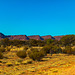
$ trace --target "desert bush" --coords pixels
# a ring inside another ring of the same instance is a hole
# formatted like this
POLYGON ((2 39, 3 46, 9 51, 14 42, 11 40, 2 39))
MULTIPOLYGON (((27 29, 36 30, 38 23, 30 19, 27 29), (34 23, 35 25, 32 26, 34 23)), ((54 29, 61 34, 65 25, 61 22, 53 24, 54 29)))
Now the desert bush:
POLYGON ((55 45, 51 45, 53 44, 45 46, 42 48, 42 51, 45 51, 46 54, 49 53, 52 55, 54 53, 61 53, 62 51, 62 50, 59 46, 55 45))
POLYGON ((51 48, 51 49, 53 52, 54 53, 61 53, 62 51, 62 49, 58 46, 56 45, 51 48))
POLYGON ((75 44, 75 35, 65 35, 67 36, 63 36, 60 41, 61 41, 62 46, 70 46, 74 44, 75 44))
POLYGON ((31 53, 38 52, 39 52, 37 48, 31 48, 31 49, 27 51, 28 57, 31 53))
POLYGON ((72 54, 72 50, 71 46, 66 46, 64 50, 63 49, 63 53, 72 54))
POLYGON ((31 53, 30 51, 29 56, 31 59, 39 61, 40 59, 44 57, 44 52, 40 51, 38 51, 38 50, 34 48, 35 49, 31 50, 31 53))
POLYGON ((5 52, 5 48, 4 47, 0 47, 0 52, 5 52))
POLYGON ((24 51, 19 51, 17 52, 17 56, 21 58, 25 58, 27 55, 26 56, 26 51, 22 50, 24 51))
POLYGON ((46 47, 45 45, 42 49, 42 51, 45 51, 45 53, 50 53, 50 50, 51 48, 48 44, 46 47))
POLYGON ((38 48, 31 48, 30 50, 33 52, 38 52, 39 51, 38 48))
POLYGON ((0 59, 4 58, 3 57, 3 55, 0 51, 0 59))
POLYGON ((38 61, 45 55, 43 53, 39 52, 34 52, 33 54, 33 52, 29 54, 29 57, 34 60, 38 60, 38 61))

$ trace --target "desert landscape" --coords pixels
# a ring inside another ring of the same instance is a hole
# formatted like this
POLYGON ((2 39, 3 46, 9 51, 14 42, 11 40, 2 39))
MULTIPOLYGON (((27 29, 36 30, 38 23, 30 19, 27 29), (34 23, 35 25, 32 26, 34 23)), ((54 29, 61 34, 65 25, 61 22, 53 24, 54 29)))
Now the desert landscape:
POLYGON ((0 0, 0 75, 75 75, 75 0, 0 0))
MULTIPOLYGON (((75 41, 75 35, 66 35, 62 37, 60 38, 62 39, 58 40, 46 37, 46 39, 44 40, 28 39, 30 40, 20 40, 16 39, 10 40, 10 39, 5 37, 4 39, 2 36, 4 34, 1 34, 0 37, 1 37, 0 42, 0 75, 74 75, 75 73, 75 48, 74 43, 75 45, 74 39, 75 41)), ((21 37, 22 39, 22 36, 21 37)))
MULTIPOLYGON (((74 75, 75 73, 75 55, 60 54, 53 54, 52 56, 49 54, 48 53, 46 57, 45 55, 45 57, 40 60, 42 61, 34 61, 28 57, 24 58, 25 59, 19 58, 16 54, 16 50, 19 50, 18 48, 14 47, 8 52, 5 52, 3 53, 4 57, 3 59, 0 59, 0 75, 74 75)), ((23 48, 20 49, 21 51, 22 49, 23 48)))

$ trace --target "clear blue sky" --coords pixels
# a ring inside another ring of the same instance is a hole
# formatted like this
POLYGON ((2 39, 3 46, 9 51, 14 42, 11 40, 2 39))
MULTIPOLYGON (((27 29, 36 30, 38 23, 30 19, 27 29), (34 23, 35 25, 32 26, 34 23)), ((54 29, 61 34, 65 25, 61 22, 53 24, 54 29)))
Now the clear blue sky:
POLYGON ((75 34, 75 0, 0 0, 0 32, 1 32, 6 35, 21 35, 19 34, 28 35, 50 35, 54 36, 59 35, 74 34, 75 34))

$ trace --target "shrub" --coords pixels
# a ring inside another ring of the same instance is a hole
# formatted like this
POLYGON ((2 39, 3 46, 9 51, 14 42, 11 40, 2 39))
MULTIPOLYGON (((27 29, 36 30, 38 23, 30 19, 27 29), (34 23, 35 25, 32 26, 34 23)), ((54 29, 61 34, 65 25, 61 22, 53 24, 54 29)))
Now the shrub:
POLYGON ((62 51, 62 50, 59 46, 55 45, 51 45, 53 44, 45 46, 42 48, 42 51, 45 51, 45 54, 50 53, 52 57, 53 52, 54 53, 61 53, 62 51))
POLYGON ((59 46, 55 45, 56 46, 53 46, 51 50, 54 52, 52 53, 61 53, 62 51, 62 50, 59 46))
POLYGON ((5 52, 5 48, 4 47, 0 47, 0 52, 5 52))
POLYGON ((21 58, 25 58, 27 55, 26 56, 26 51, 22 50, 24 51, 19 51, 17 52, 17 56, 21 58))
POLYGON ((45 46, 41 49, 44 51, 46 52, 44 53, 50 53, 50 49, 51 49, 49 45, 45 46))
POLYGON ((39 51, 38 48, 31 48, 30 50, 33 52, 38 52, 39 51))
POLYGON ((66 46, 64 50, 63 49, 63 53, 71 54, 72 52, 72 48, 70 46, 66 46))
POLYGON ((38 49, 36 48, 32 48, 29 50, 27 50, 27 55, 29 56, 32 52, 35 53, 33 52, 38 52, 38 49))
POLYGON ((38 50, 34 48, 29 54, 29 56, 31 59, 39 61, 40 59, 44 57, 44 52, 40 51, 38 51, 38 50))
POLYGON ((0 51, 0 59, 4 58, 3 57, 3 55, 0 51))

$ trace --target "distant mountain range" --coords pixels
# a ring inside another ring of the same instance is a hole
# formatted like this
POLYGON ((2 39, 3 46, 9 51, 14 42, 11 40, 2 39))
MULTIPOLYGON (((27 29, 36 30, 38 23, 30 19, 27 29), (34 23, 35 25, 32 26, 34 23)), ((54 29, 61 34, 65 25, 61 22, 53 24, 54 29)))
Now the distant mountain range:
POLYGON ((0 39, 6 38, 10 38, 8 39, 12 40, 16 39, 21 40, 27 40, 31 39, 40 40, 53 39, 59 40, 64 36, 54 36, 54 37, 50 35, 44 36, 35 35, 31 36, 21 35, 8 35, 8 36, 1 33, 0 34, 0 39))

